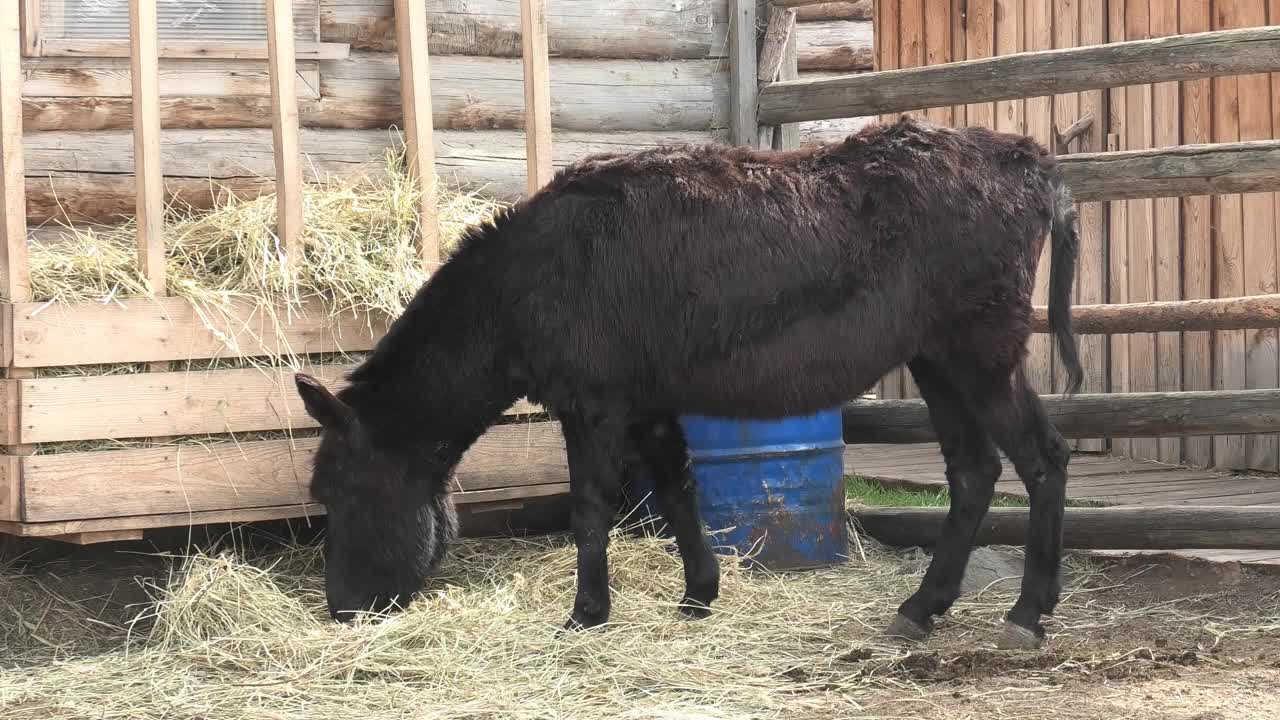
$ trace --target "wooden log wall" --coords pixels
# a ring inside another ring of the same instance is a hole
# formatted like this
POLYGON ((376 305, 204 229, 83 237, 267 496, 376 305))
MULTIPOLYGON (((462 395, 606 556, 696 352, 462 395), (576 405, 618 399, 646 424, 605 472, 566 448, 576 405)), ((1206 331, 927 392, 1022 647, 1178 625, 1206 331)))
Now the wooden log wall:
MULTIPOLYGON (((724 138, 728 125, 727 0, 692 0, 675 8, 658 0, 613 3, 594 0, 559 0, 548 5, 553 153, 557 167, 585 152, 724 138)), ((28 135, 28 217, 30 221, 110 222, 132 213, 130 72, 127 58, 25 57, 24 127, 28 135)), ((425 3, 428 21, 433 120, 437 130, 437 168, 442 178, 509 199, 524 192, 523 84, 519 5, 501 0, 418 0, 425 3)), ((166 196, 199 208, 211 205, 223 192, 252 195, 272 188, 270 88, 266 59, 165 59, 158 68, 166 196)), ((402 116, 392 0, 320 0, 320 42, 350 44, 350 54, 339 59, 298 60, 296 86, 306 171, 337 171, 380 158, 402 116)), ((871 24, 868 0, 806 6, 797 36, 801 76, 871 69, 871 24)), ((811 141, 840 137, 861 123, 806 123, 802 130, 811 141)))
MULTIPOLYGON (((1082 245, 1075 300, 1080 304, 1124 303, 1269 294, 1277 289, 1280 207, 1273 192, 1081 203, 1082 245)), ((1111 42, 1280 23, 1280 1, 1264 0, 879 0, 875 4, 876 66, 888 69, 1046 48, 1067 48, 1111 42)), ((1087 132, 1064 149, 1068 153, 1145 149, 1190 144, 1279 138, 1280 77, 1263 74, 1126 87, 1015 101, 972 104, 922 113, 957 124, 984 125, 1031 134, 1053 147, 1053 129, 1062 130, 1086 115, 1095 117, 1087 132)), ((1080 336, 1087 392, 1143 392, 1273 388, 1280 385, 1280 350, 1275 329, 1080 336)), ((1109 439, 1111 450, 1136 457, 1245 470, 1275 471, 1280 463, 1280 445, 1274 435, 1109 439)), ((1063 384, 1046 336, 1032 339, 1028 371, 1041 392, 1060 392, 1063 384)), ((886 398, 915 396, 908 374, 897 370, 884 379, 879 393, 886 398)), ((1040 268, 1035 303, 1045 303, 1047 252, 1040 268)), ((1079 441, 1082 449, 1102 449, 1102 441, 1079 441)))

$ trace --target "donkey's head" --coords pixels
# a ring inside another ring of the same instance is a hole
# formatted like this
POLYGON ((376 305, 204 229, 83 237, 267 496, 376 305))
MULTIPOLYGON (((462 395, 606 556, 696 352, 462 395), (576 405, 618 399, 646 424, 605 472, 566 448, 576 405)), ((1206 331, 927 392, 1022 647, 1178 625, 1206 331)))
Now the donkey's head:
POLYGON ((408 448, 394 446, 350 404, 336 396, 315 378, 299 373, 294 378, 308 414, 321 425, 321 438, 315 458, 310 490, 313 498, 326 506, 328 520, 325 538, 326 592, 329 611, 335 619, 348 620, 361 611, 381 612, 397 607, 404 608, 421 589, 439 561, 452 534, 454 521, 445 491, 448 468, 439 467, 408 448))

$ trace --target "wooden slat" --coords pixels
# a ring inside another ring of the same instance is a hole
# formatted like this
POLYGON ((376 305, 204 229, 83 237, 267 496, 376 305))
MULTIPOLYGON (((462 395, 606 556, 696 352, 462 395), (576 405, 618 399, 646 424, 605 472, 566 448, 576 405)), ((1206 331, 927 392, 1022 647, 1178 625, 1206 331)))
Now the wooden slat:
POLYGON ((430 60, 427 45, 428 28, 424 3, 407 0, 396 0, 395 9, 399 79, 405 134, 407 169, 415 177, 419 190, 417 242, 421 259, 428 268, 432 268, 440 262, 440 244, 437 217, 437 187, 436 183, 430 60))
POLYGON ((757 76, 758 82, 767 83, 780 80, 783 68, 785 50, 792 38, 796 23, 794 11, 775 6, 770 8, 764 36, 758 60, 757 76))
MULTIPOLYGON (((1214 198, 1213 226, 1216 230, 1214 241, 1216 252, 1214 266, 1216 296, 1221 297, 1245 295, 1244 274, 1244 223, 1242 198, 1236 194, 1214 198)), ((1214 388, 1228 390, 1246 388, 1246 360, 1245 331, 1220 331, 1215 334, 1214 388)), ((1240 139, 1238 77, 1228 76, 1213 79, 1213 142, 1232 142, 1240 139)), ((1248 467, 1244 437, 1236 435, 1216 437, 1214 441, 1214 465, 1236 469, 1248 467)), ((1217 9, 1214 18, 1215 29, 1238 27, 1240 22, 1235 15, 1236 3, 1216 3, 1217 9)))
MULTIPOLYGON (((1025 0, 1023 29, 1025 35, 1022 44, 1028 52, 1052 49, 1054 24, 1052 0, 1025 0)), ((1028 341, 1027 379, 1038 392, 1047 393, 1054 391, 1052 374, 1054 357, 1051 340, 1045 336, 1034 336, 1028 341)), ((1053 134, 1053 98, 1048 96, 1029 98, 1024 102, 1023 119, 1026 133, 1048 147, 1052 147, 1053 134)), ((1043 305, 1048 302, 1048 278, 1050 266, 1050 243, 1045 243, 1037 263, 1036 277, 1032 297, 1034 304, 1043 305)), ((996 105, 1007 113, 1013 109, 1015 103, 1003 102, 996 105)), ((1001 125, 1006 128, 1012 126, 1012 118, 1005 117, 1001 125)))
MULTIPOLYGON (((323 306, 317 302, 308 303, 293 313, 283 332, 283 340, 278 340, 274 323, 255 304, 234 303, 228 321, 214 312, 209 328, 188 300, 177 298, 162 298, 155 300, 132 300, 119 304, 88 303, 67 305, 22 302, 13 307, 13 365, 22 368, 182 360, 222 357, 275 355, 291 352, 300 354, 368 351, 387 324, 382 320, 345 314, 332 321, 323 306), (218 336, 225 329, 235 331, 226 341, 218 336)), ((286 317, 286 309, 279 309, 280 317, 286 317)))
MULTIPOLYGON (((1275 203, 1272 193, 1250 193, 1242 196, 1241 203, 1244 226, 1243 249, 1244 293, 1248 295, 1275 293, 1277 269, 1275 203)), ((1237 77, 1240 132, 1240 140, 1260 140, 1273 138, 1272 117, 1271 78, 1265 73, 1237 77)), ((1245 331, 1245 364, 1246 388, 1275 388, 1280 380, 1276 333, 1274 328, 1245 331)), ((1250 470, 1277 471, 1277 439, 1273 434, 1246 438, 1246 457, 1250 470)), ((1266 0, 1241 0, 1236 3, 1239 23, 1245 26, 1267 25, 1266 0)))
POLYGON ((1134 149, 1101 153, 1081 153, 1063 156, 1061 160, 1064 175, 1078 201, 1113 200, 1187 196, 1191 195, 1271 192, 1280 186, 1280 140, 1225 142, 1151 149, 1134 149))
POLYGON ((821 2, 798 4, 784 0, 780 2, 776 0, 770 4, 779 7, 793 8, 798 21, 806 22, 824 20, 854 20, 869 21, 873 19, 872 0, 861 0, 826 2, 821 2))
POLYGON ((11 3, 0 11, 0 296, 11 301, 20 302, 30 298, 30 282, 27 258, 27 240, 21 96, 24 80, 21 65, 22 40, 20 10, 17 3, 11 3))
MULTIPOLYGON (((925 0, 923 8, 924 36, 925 51, 924 64, 929 65, 943 64, 954 60, 950 12, 950 0, 925 0)), ((925 114, 931 121, 944 126, 952 126, 956 125, 951 105, 938 108, 931 108, 925 114)))
MULTIPOLYGON (((898 51, 899 55, 897 68, 921 67, 926 63, 924 0, 900 0, 898 12, 898 51)), ((920 392, 913 376, 909 369, 904 367, 899 371, 901 376, 900 384, 901 388, 900 395, 904 398, 920 398, 920 392)), ((910 114, 916 117, 925 117, 928 113, 923 108, 910 114)))
POLYGON ((295 64, 293 26, 293 0, 267 0, 267 28, 272 108, 272 129, 276 185, 277 209, 276 232, 286 266, 293 266, 302 261, 303 199, 303 184, 301 166, 297 97, 292 91, 295 64))
POLYGON ((758 142, 756 108, 757 86, 757 57, 756 38, 757 6, 755 0, 728 0, 731 11, 730 32, 730 105, 731 119, 730 126, 731 142, 736 145, 754 146, 758 142))
MULTIPOLYGON (((969 0, 966 21, 966 57, 971 60, 990 58, 994 55, 995 11, 994 0, 969 0)), ((994 127, 994 105, 990 102, 969 102, 966 107, 968 124, 973 126, 994 127)), ((945 98, 925 103, 925 107, 948 104, 952 99, 945 98)))
MULTIPOLYGON (((28 522, 50 522, 76 519, 203 511, 307 503, 310 466, 317 442, 313 439, 221 443, 215 446, 183 445, 147 449, 45 455, 23 458, 23 519, 28 522)), ((456 473, 458 490, 479 490, 562 483, 567 480, 567 465, 558 423, 547 422, 496 426, 479 439, 466 454, 456 473)))
MULTIPOLYGON (((22 397, 21 425, 16 422, 7 442, 42 443, 97 439, 235 433, 274 430, 297 430, 317 427, 306 413, 293 385, 293 370, 249 369, 193 370, 162 373, 68 376, 0 381, 0 388, 13 387, 22 397)), ((345 377, 354 365, 331 364, 304 367, 335 391, 345 385, 345 377)), ((540 412, 540 408, 521 400, 508 410, 508 414, 519 415, 540 412)))
POLYGON ((528 190, 531 195, 549 182, 552 176, 551 104, 549 70, 549 49, 545 0, 520 0, 521 19, 522 55, 524 72, 526 153, 528 190))
MULTIPOLYGON (((779 73, 779 80, 787 80, 798 79, 797 40, 795 32, 790 32, 783 50, 781 67, 779 73)), ((787 123, 776 128, 774 148, 782 150, 794 150, 801 146, 801 126, 797 123, 787 123)))
MULTIPOLYGON (((1107 299, 1107 220, 1106 207, 1099 203, 1084 203, 1079 206, 1080 246, 1077 274, 1076 302, 1082 304, 1104 303, 1107 299)), ((1108 363, 1106 337, 1085 337, 1079 339, 1080 356, 1085 375, 1082 391, 1092 393, 1106 392, 1108 387, 1108 363)), ((1076 146, 1076 151, 1106 151, 1106 94, 1102 89, 1080 92, 1080 115, 1093 115, 1094 122, 1076 146)), ((1079 7, 1080 25, 1079 43, 1084 46, 1106 43, 1106 17, 1105 0, 1083 0, 1079 7)), ((1106 442, 1100 438, 1078 440, 1077 448, 1084 451, 1102 451, 1106 442)))
MULTIPOLYGON (((888 0, 877 0, 874 6, 876 17, 874 21, 876 30, 874 34, 874 66, 877 71, 899 69, 901 60, 900 49, 901 41, 900 2, 888 0)), ((900 366, 890 371, 877 382, 877 396, 883 399, 895 399, 903 397, 904 384, 909 374, 905 367, 900 366)), ((895 118, 889 115, 882 115, 879 119, 883 122, 892 122, 895 118)))
POLYGON ((819 71, 847 73, 870 70, 873 66, 873 23, 861 21, 830 20, 800 23, 796 26, 798 61, 799 69, 806 72, 819 71))
MULTIPOLYGON (((1213 296, 1213 248, 1211 242, 1211 198, 1204 196, 1183 198, 1181 223, 1183 244, 1182 271, 1182 295, 1187 299, 1208 298, 1213 296)), ((1184 81, 1181 87, 1182 142, 1190 144, 1212 142, 1211 79, 1184 81)), ((1185 390, 1210 390, 1213 386, 1212 368, 1213 358, 1212 336, 1211 332, 1183 332, 1183 386, 1185 390)), ((1211 29, 1210 0, 1180 0, 1179 31, 1183 33, 1202 32, 1211 29)), ((1213 465, 1213 438, 1184 438, 1184 453, 1186 461, 1201 466, 1213 465)))
MULTIPOLYGON (((245 507, 227 510, 197 512, 165 513, 134 516, 94 518, 38 523, 0 521, 0 532, 27 537, 47 537, 76 533, 192 526, 203 524, 240 523, 321 516, 325 514, 325 506, 312 503, 279 506, 245 507)), ((546 484, 452 493, 453 500, 460 510, 512 501, 561 495, 568 493, 568 483, 546 484)))
POLYGON ((0 456, 0 521, 16 521, 21 519, 21 489, 20 458, 14 455, 6 454, 0 456))
MULTIPOLYGON (((1051 9, 1052 15, 1051 26, 1052 44, 1053 48, 1070 48, 1079 46, 1079 4, 1074 0, 1053 0, 1051 9)), ((1051 101, 1051 127, 1049 139, 1050 146, 1056 146, 1057 133, 1064 131, 1080 118, 1078 93, 1065 93, 1053 97, 1051 101)), ((1051 392, 1061 392, 1065 384, 1065 371, 1059 364, 1049 337, 1039 338, 1043 344, 1039 350, 1040 356, 1037 363, 1043 366, 1048 375, 1045 390, 1051 392)), ((1049 269, 1048 261, 1050 253, 1049 243, 1045 243, 1037 276, 1037 288, 1046 302, 1048 297, 1049 269)), ((1080 268, 1077 260, 1077 285, 1080 268)), ((1060 153, 1064 153, 1063 149, 1055 149, 1060 153)))
MULTIPOLYGON (((1280 322, 1280 294, 1241 297, 1121 304, 1078 305, 1073 307, 1073 330, 1079 334, 1095 334, 1224 330, 1238 330, 1270 327, 1280 322)), ((1032 310, 1032 328, 1034 332, 1049 333, 1047 306, 1034 306, 1032 310)))
MULTIPOLYGON (((23 91, 27 97, 131 97, 130 60, 121 58, 24 58, 21 64, 25 80, 23 91)), ((164 97, 270 96, 269 71, 260 60, 239 60, 203 59, 199 60, 162 60, 159 64, 159 93, 164 97)), ((294 79, 295 93, 299 98, 319 99, 319 64, 315 61, 297 62, 298 71, 294 79)))
POLYGON ((42 42, 41 23, 41 0, 24 0, 21 4, 21 16, 20 21, 23 45, 21 55, 35 56, 40 54, 42 42))
POLYGON ((132 89, 134 161, 137 190, 136 213, 138 269, 157 295, 166 294, 166 263, 164 239, 164 191, 160 158, 160 134, 157 9, 155 0, 129 0, 130 56, 130 73, 132 89))
POLYGON ((48 539, 77 545, 86 545, 113 542, 143 540, 144 534, 142 529, 122 529, 116 530, 89 532, 81 532, 48 536, 48 539))
MULTIPOLYGON (((1127 236, 1127 202, 1109 202, 1108 207, 1108 303, 1129 303, 1128 267, 1129 259, 1127 236)), ((1108 90, 1108 132, 1105 151, 1114 152, 1127 148, 1126 119, 1126 93, 1124 87, 1108 90)), ((1109 391, 1114 392, 1129 392, 1131 388, 1129 374, 1129 335, 1112 335, 1109 339, 1109 391)), ((1109 43, 1122 42, 1125 36, 1124 0, 1107 0, 1107 30, 1109 43)), ((1128 455, 1131 448, 1129 441, 1122 438, 1107 438, 1111 449, 1115 454, 1128 455)))
POLYGON ((900 70, 884 75, 876 73, 773 84, 760 92, 760 123, 771 123, 812 120, 895 112, 949 104, 963 100, 973 105, 992 101, 1147 83, 1172 81, 1255 72, 1273 72, 1280 66, 1280 27, 1255 28, 1052 51, 991 58, 992 0, 970 0, 968 17, 968 57, 985 59, 928 68, 900 70))
MULTIPOLYGON (((158 53, 160 58, 189 59, 268 60, 268 50, 261 41, 244 41, 218 40, 205 42, 162 41, 158 42, 158 53)), ((113 58, 126 58, 130 56, 130 44, 126 41, 107 39, 75 39, 54 38, 42 40, 41 56, 46 57, 113 58)), ((296 42, 295 57, 300 60, 336 60, 348 57, 351 47, 345 43, 296 42)))

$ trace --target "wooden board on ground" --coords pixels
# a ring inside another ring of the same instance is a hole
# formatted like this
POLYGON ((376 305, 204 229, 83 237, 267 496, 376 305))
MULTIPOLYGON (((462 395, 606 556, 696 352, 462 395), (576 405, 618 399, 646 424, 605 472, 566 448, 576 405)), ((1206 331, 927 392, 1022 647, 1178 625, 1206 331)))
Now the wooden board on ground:
MULTIPOLYGON (((271 440, 206 445, 174 445, 152 448, 44 455, 22 458, 22 519, 29 523, 80 519, 89 514, 100 517, 189 512, 307 503, 310 463, 318 441, 311 439, 271 440), (91 497, 92 511, 85 507, 91 497)), ((456 489, 465 491, 500 489, 567 482, 567 464, 558 423, 540 422, 494 426, 467 452, 456 472, 456 489)))

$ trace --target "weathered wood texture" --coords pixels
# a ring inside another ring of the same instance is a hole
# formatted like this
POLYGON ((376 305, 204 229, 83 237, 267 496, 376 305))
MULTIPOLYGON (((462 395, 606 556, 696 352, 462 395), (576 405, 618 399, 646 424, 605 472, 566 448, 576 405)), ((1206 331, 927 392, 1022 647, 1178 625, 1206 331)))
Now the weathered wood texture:
MULTIPOLYGON (((128 132, 46 132, 27 136, 28 218, 70 219, 77 221, 106 221, 116 213, 130 214, 133 200, 128 132)), ((224 185, 238 195, 255 193, 271 187, 274 159, 269 129, 240 130, 175 130, 162 133, 161 155, 170 191, 188 195, 198 205, 206 206, 224 185)), ((504 200, 517 198, 526 192, 524 134, 517 131, 470 132, 435 131, 436 171, 443 181, 504 200)), ((385 149, 398 139, 391 131, 324 130, 308 129, 300 132, 304 170, 309 177, 346 174, 357 170, 376 172, 381 165, 385 149)), ((636 150, 656 145, 725 139, 722 132, 641 132, 595 133, 565 131, 553 135, 553 166, 558 167, 593 152, 636 150)))
MULTIPOLYGON (((1119 507, 1097 508, 1070 507, 1066 509, 1062 529, 1063 547, 1075 549, 1173 550, 1178 549, 1280 549, 1280 506, 1244 507, 1231 506, 1209 507, 1119 507)), ((947 512, 946 508, 878 508, 852 508, 850 515, 858 527, 877 540, 894 546, 928 546, 937 543, 947 512)), ((975 545, 1023 545, 1031 516, 1024 508, 992 508, 978 528, 975 545)))
POLYGON ((1234 30, 1006 56, 974 61, 825 80, 778 83, 760 92, 760 123, 773 123, 888 113, 967 102, 1005 100, 1099 89, 1140 83, 1174 81, 1247 73, 1280 71, 1280 26, 1234 30))
POLYGON ((525 131, 526 138, 527 190, 531 195, 551 181, 553 172, 551 138, 552 119, 550 106, 551 100, 546 0, 520 0, 525 131))
MULTIPOLYGON (((559 0, 548 5, 549 49, 554 56, 597 58, 701 58, 725 56, 729 14, 727 0, 694 0, 674 5, 663 0, 637 0, 623 4, 602 3, 597 0, 559 0)), ((425 0, 430 29, 429 50, 432 55, 460 54, 519 57, 521 53, 519 4, 505 0, 425 0)), ((395 50, 392 0, 321 0, 321 40, 348 43, 354 49, 389 51, 395 50)))
POLYGON ((804 22, 823 20, 848 20, 869 21, 873 20, 873 0, 859 0, 832 2, 791 2, 787 0, 776 0, 770 4, 775 6, 791 8, 796 12, 797 20, 804 22))
MULTIPOLYGON (((1086 438, 1105 436, 1144 438, 1208 435, 1227 433, 1255 434, 1271 432, 1280 424, 1280 389, 1260 390, 1163 392, 1077 395, 1069 397, 1057 395, 1042 396, 1050 420, 1065 438, 1086 438)), ((845 443, 907 443, 930 442, 936 440, 924 400, 879 400, 848 403, 843 410, 845 443)))
POLYGON ((1280 140, 1257 140, 1249 142, 1224 143, 1130 150, 1112 153, 1082 153, 1062 157, 1064 172, 1077 199, 1081 201, 1265 192, 1280 189, 1280 140))
MULTIPOLYGON (((553 59, 551 63, 552 121, 557 129, 593 131, 636 130, 693 130, 728 127, 728 71, 721 60, 680 60, 666 61, 553 59)), ((521 129, 524 123, 521 65, 519 59, 445 56, 430 60, 433 125, 441 129, 521 129)), ((368 129, 401 124, 400 75, 395 55, 360 51, 345 59, 321 63, 319 98, 299 98, 300 123, 303 127, 368 129)), ((30 92, 23 102, 25 128, 30 131, 127 129, 130 121, 130 100, 126 97, 32 97, 30 92)), ((161 99, 162 126, 177 129, 270 127, 270 100, 252 95, 210 97, 165 97, 161 99)))
POLYGON ((438 193, 434 151, 430 64, 428 49, 428 26, 424 7, 413 0, 396 0, 394 10, 396 26, 398 71, 407 170, 413 175, 419 191, 417 243, 420 257, 425 267, 431 268, 439 263, 441 251, 437 218, 438 193))
MULTIPOLYGON (((24 78, 23 95, 27 97, 131 97, 130 60, 115 58, 43 58, 23 58, 22 67, 24 78)), ((250 60, 195 59, 162 59, 159 63, 159 92, 162 97, 250 96, 270 97, 269 72, 265 62, 250 60)), ((295 94, 300 98, 316 99, 319 95, 319 64, 315 61, 298 61, 295 94)))
POLYGON ((0 12, 0 296, 11 301, 28 300, 30 293, 30 281, 27 260, 27 226, 23 203, 24 156, 21 107, 21 94, 24 79, 20 64, 22 38, 19 11, 18 7, 10 6, 0 12))
POLYGON ((855 72, 873 69, 873 27, 871 22, 856 20, 822 20, 807 22, 799 22, 796 27, 798 67, 802 71, 828 71, 855 72))
MULTIPOLYGON (((23 494, 21 518, 28 523, 83 519, 87 517, 120 517, 162 513, 193 512, 306 503, 310 462, 318 442, 313 438, 199 445, 175 445, 152 448, 41 455, 22 459, 23 494), (85 508, 85 498, 92 498, 92 509, 85 508)), ((568 470, 558 423, 544 422, 495 426, 466 453, 457 471, 455 490, 513 489, 533 485, 554 485, 566 482, 568 470)))
MULTIPOLYGON (((1080 334, 1107 334, 1255 329, 1280 325, 1280 294, 1179 301, 1162 301, 1116 305, 1077 305, 1072 308, 1073 330, 1080 334)), ((1036 306, 1033 315, 1033 330, 1040 333, 1048 332, 1047 307, 1036 306)))

